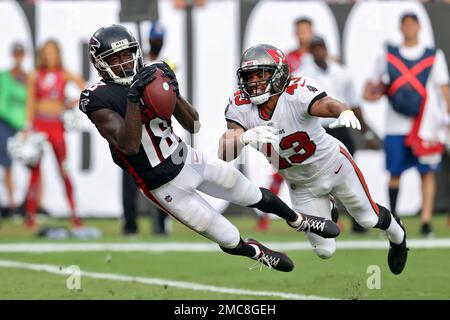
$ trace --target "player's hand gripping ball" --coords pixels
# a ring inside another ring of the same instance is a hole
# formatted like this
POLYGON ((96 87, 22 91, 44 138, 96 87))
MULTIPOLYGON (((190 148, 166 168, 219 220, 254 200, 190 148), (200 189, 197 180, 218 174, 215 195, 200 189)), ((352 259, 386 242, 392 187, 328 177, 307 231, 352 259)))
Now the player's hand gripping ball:
POLYGON ((164 70, 164 65, 158 63, 157 68, 154 74, 155 79, 148 83, 145 87, 142 94, 142 99, 145 105, 160 119, 167 120, 171 117, 174 111, 178 94, 178 85, 174 73, 170 70, 164 70))

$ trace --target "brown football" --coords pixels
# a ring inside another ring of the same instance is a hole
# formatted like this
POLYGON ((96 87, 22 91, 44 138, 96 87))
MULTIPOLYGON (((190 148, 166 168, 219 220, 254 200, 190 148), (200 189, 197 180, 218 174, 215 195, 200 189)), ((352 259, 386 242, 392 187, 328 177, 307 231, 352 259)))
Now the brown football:
POLYGON ((163 72, 158 68, 155 73, 156 78, 148 84, 145 87, 142 95, 142 99, 145 105, 159 118, 164 120, 168 120, 172 115, 174 111, 177 97, 173 89, 173 85, 169 84, 170 79, 163 76, 163 72))

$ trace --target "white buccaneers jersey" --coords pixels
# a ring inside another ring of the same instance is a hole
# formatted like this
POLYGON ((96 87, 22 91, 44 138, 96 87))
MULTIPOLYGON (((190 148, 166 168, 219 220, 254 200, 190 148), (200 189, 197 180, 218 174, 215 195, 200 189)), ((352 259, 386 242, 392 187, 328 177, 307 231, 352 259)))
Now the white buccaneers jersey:
POLYGON ((293 77, 285 90, 280 96, 271 116, 266 114, 248 100, 242 98, 239 91, 231 97, 225 112, 225 120, 237 123, 247 131, 257 126, 268 125, 279 129, 279 142, 278 146, 264 145, 259 149, 268 159, 274 168, 288 180, 302 182, 306 182, 326 169, 335 159, 339 153, 339 144, 337 140, 326 133, 320 123, 320 118, 310 115, 309 111, 313 103, 326 95, 325 91, 316 84, 315 80, 300 76, 293 77))

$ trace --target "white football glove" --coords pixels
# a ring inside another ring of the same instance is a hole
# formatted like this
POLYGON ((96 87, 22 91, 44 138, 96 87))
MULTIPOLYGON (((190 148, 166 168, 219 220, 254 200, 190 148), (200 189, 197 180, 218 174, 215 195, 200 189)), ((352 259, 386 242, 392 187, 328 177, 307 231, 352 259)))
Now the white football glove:
POLYGON ((273 127, 267 126, 258 126, 254 128, 246 131, 239 137, 241 143, 245 145, 250 144, 253 148, 258 149, 265 143, 277 144, 279 141, 279 137, 275 134, 279 131, 273 127))
POLYGON ((361 130, 361 125, 359 121, 355 115, 352 110, 347 110, 342 112, 336 120, 329 125, 329 129, 344 127, 350 128, 350 127, 354 129, 361 130))

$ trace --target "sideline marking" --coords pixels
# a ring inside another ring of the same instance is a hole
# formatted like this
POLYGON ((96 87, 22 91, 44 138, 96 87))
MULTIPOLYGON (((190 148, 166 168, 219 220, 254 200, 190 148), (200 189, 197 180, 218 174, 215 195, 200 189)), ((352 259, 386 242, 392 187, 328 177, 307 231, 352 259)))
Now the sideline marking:
MULTIPOLYGON (((238 295, 264 296, 298 300, 327 300, 334 299, 329 297, 306 295, 282 292, 264 291, 259 291, 251 290, 200 284, 191 282, 178 281, 159 278, 137 277, 127 275, 106 273, 91 272, 81 270, 81 277, 127 282, 144 284, 148 285, 167 286, 183 289, 187 289, 197 291, 205 291, 238 295)), ((0 267, 9 268, 14 268, 45 272, 54 274, 67 276, 65 266, 64 268, 55 265, 41 264, 34 264, 8 260, 0 260, 0 267)))
MULTIPOLYGON (((216 251, 220 252, 218 245, 213 243, 204 243, 200 242, 196 243, 177 242, 157 243, 87 243, 20 243, 0 244, 0 253, 15 252, 32 252, 36 253, 57 252, 95 252, 104 251, 127 252, 210 252, 216 251)), ((342 250, 371 249, 388 249, 389 244, 387 239, 385 240, 350 240, 336 241, 337 249, 342 250)), ((409 248, 450 248, 450 238, 443 238, 439 239, 409 239, 407 242, 409 248)), ((266 242, 265 245, 275 250, 288 250, 292 251, 311 250, 311 245, 307 242, 266 242)))

